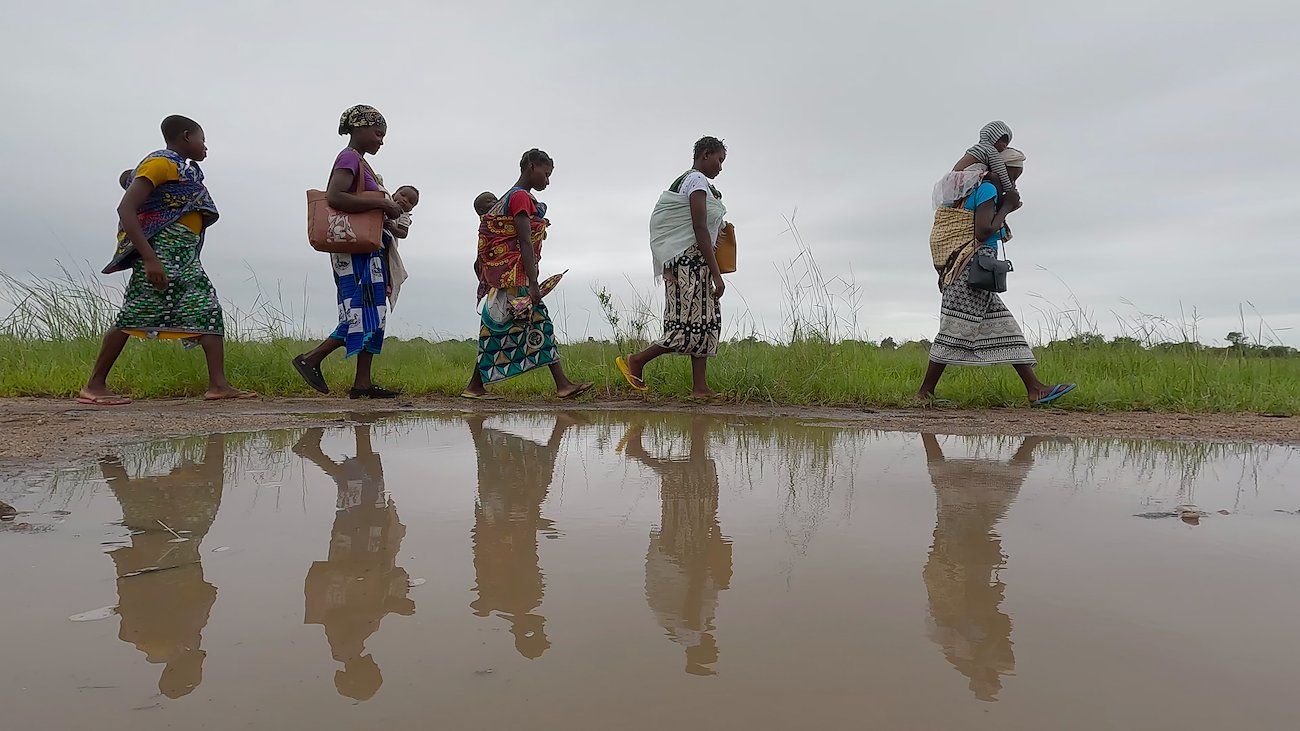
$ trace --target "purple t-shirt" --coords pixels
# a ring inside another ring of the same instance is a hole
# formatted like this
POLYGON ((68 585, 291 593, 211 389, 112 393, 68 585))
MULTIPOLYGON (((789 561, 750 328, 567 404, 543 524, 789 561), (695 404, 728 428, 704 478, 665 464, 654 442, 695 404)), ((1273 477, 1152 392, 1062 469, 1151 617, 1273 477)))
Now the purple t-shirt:
MULTIPOLYGON (((333 170, 350 170, 354 175, 361 171, 364 176, 364 191, 379 191, 379 185, 372 175, 368 165, 363 165, 362 156, 355 150, 347 148, 336 157, 333 170)), ((349 192, 355 191, 355 176, 349 188, 349 192)))

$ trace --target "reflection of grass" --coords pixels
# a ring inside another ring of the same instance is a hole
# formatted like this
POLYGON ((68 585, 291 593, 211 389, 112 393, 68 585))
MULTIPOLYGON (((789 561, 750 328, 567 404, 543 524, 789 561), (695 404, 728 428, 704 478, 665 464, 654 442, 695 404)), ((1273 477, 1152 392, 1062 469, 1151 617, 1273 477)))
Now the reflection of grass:
MULTIPOLYGON (((646 415, 645 444, 655 444, 654 453, 660 458, 685 460, 689 452, 689 435, 694 419, 704 419, 710 422, 708 455, 717 465, 722 480, 736 489, 752 491, 758 484, 774 484, 780 492, 781 510, 777 521, 798 553, 804 551, 818 529, 839 503, 842 518, 847 519, 851 510, 860 457, 867 446, 879 433, 871 430, 832 428, 770 418, 734 419, 723 420, 701 415, 679 414, 646 415)), ((617 422, 625 417, 605 416, 605 423, 617 422)))
MULTIPOLYGON (((252 486, 271 485, 279 489, 299 462, 290 450, 304 432, 303 428, 245 432, 233 432, 220 435, 224 442, 224 462, 222 466, 227 488, 242 480, 252 486)), ((197 435, 170 438, 127 445, 117 451, 115 455, 132 478, 165 474, 182 465, 205 463, 208 436, 197 435)), ((89 499, 92 492, 103 487, 101 471, 95 463, 79 467, 58 469, 41 482, 43 495, 38 506, 40 510, 63 509, 89 499)), ((375 439, 396 439, 415 431, 460 423, 460 417, 453 415, 407 415, 397 419, 379 418, 367 413, 366 420, 375 439)), ((341 453, 350 453, 353 425, 349 420, 327 429, 327 433, 340 435, 344 442, 341 453)))
MULTIPOLYGON (((1257 488, 1262 473, 1275 455, 1282 454, 1281 463, 1272 465, 1275 469, 1286 464, 1296 452, 1288 448, 1239 443, 1088 438, 1051 438, 1043 440, 1034 453, 1040 458, 1048 457, 1064 467, 1077 485, 1097 485, 1121 479, 1128 483, 1146 484, 1163 482, 1175 486, 1174 500, 1194 502, 1197 484, 1212 477, 1208 474, 1222 468, 1235 473, 1238 498, 1246 488, 1257 488)), ((1004 459, 1018 448, 1024 438, 998 435, 949 437, 962 443, 975 459, 1004 459)))

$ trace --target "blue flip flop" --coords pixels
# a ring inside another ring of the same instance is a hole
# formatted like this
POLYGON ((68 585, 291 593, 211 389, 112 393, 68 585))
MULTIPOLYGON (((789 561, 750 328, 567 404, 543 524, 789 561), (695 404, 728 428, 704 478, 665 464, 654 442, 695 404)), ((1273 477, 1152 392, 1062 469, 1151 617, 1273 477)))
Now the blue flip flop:
POLYGON ((1071 384, 1067 385, 1059 384, 1055 384, 1048 394, 1042 398, 1032 402, 1035 406, 1048 404, 1071 392, 1077 388, 1077 384, 1071 384))

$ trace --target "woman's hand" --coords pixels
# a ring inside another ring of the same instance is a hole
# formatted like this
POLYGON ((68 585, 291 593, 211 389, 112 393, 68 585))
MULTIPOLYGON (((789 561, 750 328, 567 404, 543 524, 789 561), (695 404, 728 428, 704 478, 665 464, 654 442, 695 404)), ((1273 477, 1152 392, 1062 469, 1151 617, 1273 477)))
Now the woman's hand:
POLYGON ((713 296, 719 300, 724 295, 726 287, 720 272, 715 272, 712 274, 713 296))
POLYGON ((143 259, 145 275, 150 284, 156 289, 160 291, 165 291, 168 287, 169 281, 163 266, 158 258, 156 256, 143 259))
POLYGON ((379 209, 383 211, 387 218, 391 219, 395 219, 402 215, 404 211, 400 205, 394 201, 386 198, 378 204, 379 209))
POLYGON ((1008 212, 1017 210, 1024 205, 1018 190, 1012 190, 1007 192, 1003 195, 1002 204, 1008 212))
POLYGON ((534 283, 529 285, 529 299, 534 306, 542 304, 542 297, 540 285, 534 283))

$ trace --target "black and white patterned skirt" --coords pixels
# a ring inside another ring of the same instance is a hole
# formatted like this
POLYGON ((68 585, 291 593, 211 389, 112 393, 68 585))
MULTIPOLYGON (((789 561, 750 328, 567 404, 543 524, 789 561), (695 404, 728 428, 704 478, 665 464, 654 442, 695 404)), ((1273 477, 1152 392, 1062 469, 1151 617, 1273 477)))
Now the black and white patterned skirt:
MULTIPOLYGON (((934 340, 929 358, 934 362, 959 365, 1036 364, 1036 360, 1024 334, 1011 312, 1006 308, 998 294, 970 287, 963 273, 943 291, 939 331, 934 340)), ((976 256, 996 256, 993 248, 985 247, 977 252, 976 256)))
POLYGON ((667 269, 675 276, 676 282, 666 278, 666 298, 663 320, 664 336, 657 344, 675 353, 697 357, 711 357, 716 355, 721 326, 721 317, 718 299, 713 296, 710 270, 697 246, 692 246, 671 263, 667 269))

